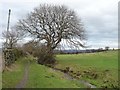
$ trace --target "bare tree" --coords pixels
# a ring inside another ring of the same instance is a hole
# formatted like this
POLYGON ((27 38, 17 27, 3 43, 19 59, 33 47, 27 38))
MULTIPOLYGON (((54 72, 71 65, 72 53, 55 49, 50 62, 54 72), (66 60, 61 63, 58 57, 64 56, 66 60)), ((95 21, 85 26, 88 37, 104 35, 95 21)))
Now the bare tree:
POLYGON ((39 42, 33 40, 31 41, 30 41, 24 44, 23 47, 23 51, 26 53, 28 53, 34 56, 34 52, 37 52, 40 47, 39 42))
POLYGON ((15 48, 15 44, 16 45, 18 41, 22 39, 24 35, 22 32, 15 30, 17 29, 13 29, 9 31, 4 31, 3 34, 3 38, 8 40, 6 41, 8 42, 5 41, 4 43, 7 48, 11 48, 11 50, 14 46, 15 48))
POLYGON ((61 5, 62 6, 51 5, 47 5, 43 4, 45 5, 41 5, 33 10, 31 13, 29 13, 25 19, 19 20, 19 22, 15 26, 17 30, 19 30, 24 31, 28 33, 32 36, 39 39, 39 40, 44 42, 44 44, 47 48, 47 50, 46 50, 49 54, 59 45, 63 38, 67 43, 72 46, 79 47, 84 47, 84 46, 81 41, 85 39, 85 31, 82 24, 80 19, 78 17, 74 11, 74 10, 69 9, 65 6, 61 5))

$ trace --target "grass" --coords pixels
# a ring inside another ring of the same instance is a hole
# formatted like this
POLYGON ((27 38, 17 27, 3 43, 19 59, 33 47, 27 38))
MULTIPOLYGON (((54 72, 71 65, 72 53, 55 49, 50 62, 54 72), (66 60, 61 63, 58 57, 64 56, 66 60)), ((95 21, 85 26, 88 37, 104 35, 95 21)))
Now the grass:
POLYGON ((2 72, 0 70, 0 89, 2 89, 2 72))
POLYGON ((98 87, 105 86, 110 87, 114 87, 111 85, 117 86, 118 80, 118 51, 107 51, 109 52, 104 52, 85 54, 69 54, 57 55, 58 64, 56 66, 57 68, 66 69, 64 68, 69 67, 75 72, 79 71, 82 75, 82 77, 81 78, 86 80, 93 84, 94 84, 98 87), (91 75, 89 74, 96 74, 98 75, 97 79, 93 79, 91 75), (85 73, 83 72, 87 71, 90 73, 85 73))
POLYGON ((83 87, 85 86, 81 84, 77 81, 68 80, 64 75, 64 74, 58 71, 55 71, 47 67, 46 67, 43 65, 37 64, 34 60, 33 62, 33 57, 28 56, 30 57, 26 58, 21 58, 15 62, 16 63, 12 65, 9 69, 9 71, 7 70, 6 69, 2 75, 2 80, 3 78, 2 84, 2 88, 15 88, 15 87, 19 82, 22 78, 24 73, 24 68, 27 62, 30 61, 31 63, 29 69, 29 74, 27 84, 25 87, 26 88, 76 88, 83 87))
MULTIPOLYGON (((106 86, 109 87, 117 86, 118 80, 118 52, 116 51, 107 51, 109 52, 105 52, 86 54, 67 54, 57 55, 56 58, 58 62, 58 63, 55 67, 59 68, 64 69, 67 67, 68 67, 76 73, 79 71, 81 74, 81 76, 79 78, 87 81, 97 86, 98 87, 106 86), (92 74, 97 74, 97 78, 93 78, 92 74), (85 71, 88 72, 90 73, 85 73, 85 71)), ((79 81, 73 80, 69 80, 63 73, 58 71, 54 71, 53 69, 46 67, 43 65, 37 64, 33 58, 34 57, 28 56, 28 58, 21 58, 15 62, 16 63, 12 65, 9 70, 5 70, 2 76, 3 81, 2 82, 2 87, 5 88, 14 88, 22 78, 24 73, 24 68, 27 62, 30 61, 31 63, 29 69, 29 74, 27 84, 25 87, 28 88, 82 88, 86 87, 78 82, 79 81)), ((74 76, 76 75, 74 74, 73 74, 69 73, 74 76)))
POLYGON ((7 69, 5 69, 5 70, 2 74, 2 88, 15 88, 16 84, 19 83, 20 79, 21 80, 24 73, 24 68, 27 62, 27 59, 23 58, 21 58, 19 59, 7 69))
POLYGON ((63 73, 56 71, 55 71, 50 68, 43 66, 45 65, 40 65, 34 62, 32 62, 30 66, 29 76, 28 83, 26 87, 29 88, 29 87, 34 88, 78 88, 82 87, 81 88, 85 86, 83 84, 82 86, 79 82, 66 79, 65 75, 63 73))

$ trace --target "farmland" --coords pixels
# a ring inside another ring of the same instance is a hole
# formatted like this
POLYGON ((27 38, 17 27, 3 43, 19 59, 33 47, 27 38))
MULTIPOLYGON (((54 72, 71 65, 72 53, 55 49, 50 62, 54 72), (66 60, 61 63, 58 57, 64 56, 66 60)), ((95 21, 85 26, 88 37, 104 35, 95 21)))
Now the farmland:
POLYGON ((63 70, 67 68, 65 67, 69 67, 72 72, 68 72, 70 76, 77 78, 77 80, 72 80, 62 72, 51 69, 53 68, 45 67, 47 66, 37 64, 33 57, 21 58, 14 63, 9 69, 5 70, 3 74, 2 73, 3 79, 2 84, 3 88, 7 88, 16 87, 17 83, 18 85, 24 75, 24 68, 25 68, 27 63, 30 62, 29 68, 28 72, 29 72, 25 86, 25 88, 85 88, 86 86, 81 83, 80 83, 77 81, 83 80, 92 84, 93 85, 94 85, 97 87, 118 87, 118 51, 108 51, 106 52, 93 53, 79 54, 64 54, 56 55, 57 63, 55 66, 55 68, 63 69, 63 70), (76 75, 79 71, 80 75, 76 75))
POLYGON ((80 78, 84 79, 90 82, 98 87, 99 87, 103 86, 101 87, 107 86, 109 87, 116 86, 118 82, 118 51, 111 51, 107 52, 103 52, 87 54, 77 54, 71 55, 73 54, 67 55, 59 55, 57 56, 58 62, 60 64, 56 65, 57 68, 61 68, 65 69, 65 67, 70 67, 72 70, 73 71, 77 73, 79 71, 81 75, 80 74, 80 78), (93 77, 93 75, 97 75, 96 76, 96 78, 93 77), (89 74, 93 74, 91 75, 89 74))

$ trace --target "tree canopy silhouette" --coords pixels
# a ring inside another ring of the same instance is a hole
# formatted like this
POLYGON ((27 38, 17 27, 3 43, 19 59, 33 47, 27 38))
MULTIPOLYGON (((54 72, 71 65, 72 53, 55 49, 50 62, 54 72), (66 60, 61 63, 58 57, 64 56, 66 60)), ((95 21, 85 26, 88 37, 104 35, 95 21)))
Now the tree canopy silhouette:
POLYGON ((81 41, 85 39, 85 31, 83 27, 83 25, 81 21, 77 15, 74 10, 68 9, 66 6, 62 5, 49 5, 43 4, 45 5, 40 5, 40 6, 35 8, 32 12, 28 14, 26 18, 19 20, 19 21, 16 26, 16 29, 19 30, 27 32, 27 33, 43 42, 47 49, 46 51, 49 53, 53 53, 52 52, 58 45, 62 40, 62 39, 67 40, 65 41, 77 47, 84 47, 84 46, 81 41))

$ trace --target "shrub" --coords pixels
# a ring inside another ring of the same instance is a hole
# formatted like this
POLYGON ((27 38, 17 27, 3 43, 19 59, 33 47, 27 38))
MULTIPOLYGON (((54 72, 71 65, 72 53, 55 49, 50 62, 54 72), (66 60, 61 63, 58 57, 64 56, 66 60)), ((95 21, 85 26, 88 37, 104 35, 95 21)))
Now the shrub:
POLYGON ((43 45, 39 47, 40 48, 34 51, 34 56, 38 58, 38 63, 41 64, 47 65, 48 64, 54 64, 56 60, 55 61, 55 57, 53 51, 48 52, 50 51, 43 45))
POLYGON ((13 51, 13 52, 15 56, 15 60, 16 60, 20 57, 24 56, 24 54, 22 50, 23 49, 18 48, 14 48, 13 51))

